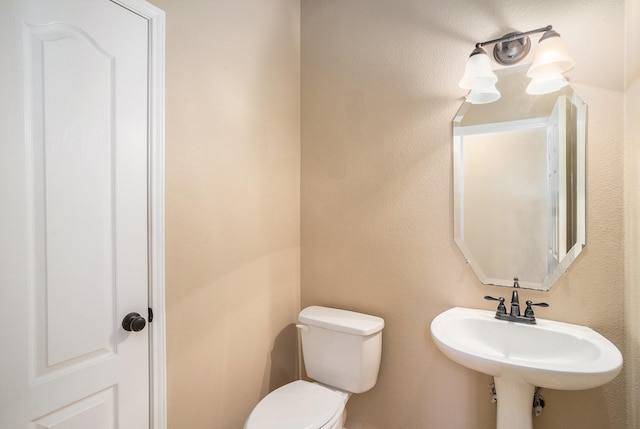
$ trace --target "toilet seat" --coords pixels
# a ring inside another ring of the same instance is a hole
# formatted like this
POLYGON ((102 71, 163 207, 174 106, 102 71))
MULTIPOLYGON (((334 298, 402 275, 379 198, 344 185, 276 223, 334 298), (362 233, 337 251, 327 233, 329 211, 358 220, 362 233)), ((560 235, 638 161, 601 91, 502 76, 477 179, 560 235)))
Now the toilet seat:
POLYGON ((331 429, 340 418, 343 412, 348 395, 339 391, 335 391, 315 383, 299 380, 278 388, 265 397, 253 410, 244 426, 245 429, 331 429))

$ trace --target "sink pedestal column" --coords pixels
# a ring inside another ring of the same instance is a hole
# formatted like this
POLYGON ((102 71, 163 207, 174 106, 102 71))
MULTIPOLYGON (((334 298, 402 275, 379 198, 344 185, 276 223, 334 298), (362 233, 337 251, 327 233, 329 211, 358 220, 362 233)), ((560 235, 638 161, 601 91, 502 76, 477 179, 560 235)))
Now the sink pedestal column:
POLYGON ((502 377, 494 377, 497 399, 497 429, 532 429, 533 424, 532 419, 532 410, 533 398, 535 391, 535 386, 508 378, 502 377))

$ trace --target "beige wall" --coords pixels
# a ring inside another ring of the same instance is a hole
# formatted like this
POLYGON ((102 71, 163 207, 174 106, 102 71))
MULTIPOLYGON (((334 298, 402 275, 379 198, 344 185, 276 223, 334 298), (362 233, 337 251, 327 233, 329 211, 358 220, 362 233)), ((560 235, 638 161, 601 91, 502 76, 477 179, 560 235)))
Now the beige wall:
POLYGON ((625 171, 625 214, 626 294, 625 299, 626 319, 625 329, 626 333, 627 399, 627 428, 640 427, 640 364, 640 294, 640 270, 637 265, 640 257, 640 100, 640 25, 640 0, 627 0, 626 18, 627 22, 626 84, 625 171))
MULTIPOLYGON (((546 300, 552 307, 538 310, 539 316, 591 326, 626 351, 624 337, 623 182, 624 128, 624 0, 586 0, 521 2, 494 0, 425 1, 421 0, 302 0, 301 44, 302 48, 302 203, 301 269, 302 305, 324 304, 367 312, 385 317, 383 361, 378 385, 369 392, 354 396, 349 403, 349 429, 450 428, 495 428, 495 406, 490 404, 486 387, 491 379, 452 363, 437 350, 430 337, 429 325, 434 316, 452 306, 495 308, 481 296, 509 294, 506 289, 480 285, 452 240, 452 172, 451 123, 465 93, 456 86, 474 43, 515 30, 526 30, 552 24, 562 35, 578 66, 569 75, 572 83, 589 105, 588 156, 588 244, 585 251, 550 293, 523 291, 521 299, 546 300)), ((561 428, 620 429, 626 427, 625 373, 602 388, 573 392, 543 390, 547 403, 543 416, 535 419, 535 428, 561 428)))
POLYGON ((300 175, 299 114, 299 0, 152 1, 167 13, 166 212, 168 387, 168 416, 170 429, 240 429, 253 406, 270 390, 295 378, 296 359, 295 330, 291 325, 299 309, 299 179, 300 175))

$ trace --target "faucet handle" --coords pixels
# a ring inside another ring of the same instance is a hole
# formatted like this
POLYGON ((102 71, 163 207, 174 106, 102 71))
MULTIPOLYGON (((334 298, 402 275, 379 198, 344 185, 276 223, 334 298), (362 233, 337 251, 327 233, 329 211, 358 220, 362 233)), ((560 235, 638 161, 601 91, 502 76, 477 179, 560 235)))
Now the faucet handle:
POLYGON ((505 298, 501 297, 497 298, 489 296, 484 296, 484 299, 487 300, 499 301, 499 304, 497 308, 497 313, 502 314, 506 314, 506 308, 504 304, 505 298))
POLYGON ((535 303, 529 300, 525 302, 527 306, 525 310, 524 316, 527 317, 533 318, 534 316, 534 312, 532 308, 532 306, 546 307, 549 307, 549 304, 543 302, 539 303, 535 303))

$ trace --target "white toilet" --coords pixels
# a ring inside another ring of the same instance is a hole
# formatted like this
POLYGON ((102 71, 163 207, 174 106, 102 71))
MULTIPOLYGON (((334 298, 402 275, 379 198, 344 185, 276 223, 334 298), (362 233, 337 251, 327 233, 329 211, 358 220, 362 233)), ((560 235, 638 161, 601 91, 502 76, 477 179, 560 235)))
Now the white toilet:
POLYGON ((253 410, 244 425, 244 429, 343 429, 346 418, 345 405, 352 393, 361 393, 369 390, 376 384, 381 356, 383 318, 344 310, 316 306, 312 306, 300 311, 298 327, 301 331, 303 355, 307 375, 317 382, 298 380, 276 389, 264 398, 253 410))

